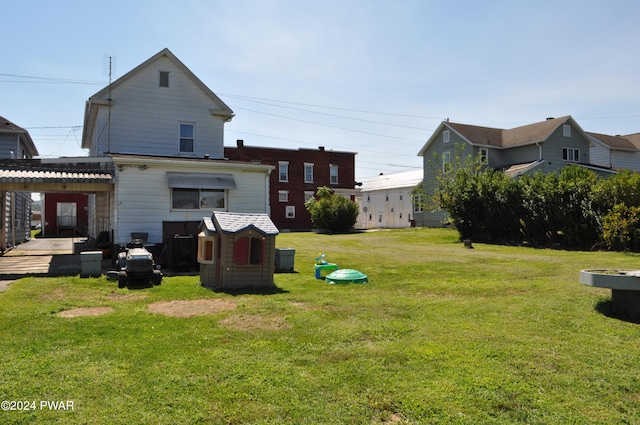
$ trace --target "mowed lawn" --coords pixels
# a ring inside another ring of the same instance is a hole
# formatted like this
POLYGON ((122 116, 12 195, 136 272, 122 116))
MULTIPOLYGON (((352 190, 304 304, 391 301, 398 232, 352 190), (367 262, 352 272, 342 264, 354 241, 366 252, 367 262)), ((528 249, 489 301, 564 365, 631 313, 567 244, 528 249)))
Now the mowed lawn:
POLYGON ((631 254, 553 250, 477 244, 466 250, 454 231, 446 229, 410 229, 339 235, 285 233, 276 238, 279 248, 295 248, 295 273, 275 274, 277 290, 267 293, 216 293, 201 287, 197 276, 164 278, 162 286, 139 290, 118 289, 116 283, 103 278, 24 278, 0 294, 0 399, 21 402, 23 410, 0 411, 0 423, 129 424, 640 424, 640 325, 607 315, 610 291, 579 284, 580 269, 640 268, 640 256, 631 254), (314 260, 321 252, 342 268, 357 269, 369 275, 369 284, 331 285, 314 278, 314 260), (95 306, 112 308, 104 315, 62 317, 60 312, 95 311, 95 306), (45 403, 51 401, 71 401, 67 411, 45 403))

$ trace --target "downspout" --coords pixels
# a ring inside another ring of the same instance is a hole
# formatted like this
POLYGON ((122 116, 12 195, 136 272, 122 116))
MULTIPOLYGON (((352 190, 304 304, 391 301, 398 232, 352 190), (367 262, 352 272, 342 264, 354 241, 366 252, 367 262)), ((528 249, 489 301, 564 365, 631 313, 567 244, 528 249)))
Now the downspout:
POLYGON ((265 177, 265 187, 266 191, 265 204, 265 211, 267 215, 271 216, 270 207, 270 199, 271 195, 270 190, 270 175, 273 169, 269 169, 265 177))
POLYGON ((537 161, 541 161, 543 160, 542 155, 542 149, 541 142, 536 142, 536 144, 539 148, 539 160, 537 161))

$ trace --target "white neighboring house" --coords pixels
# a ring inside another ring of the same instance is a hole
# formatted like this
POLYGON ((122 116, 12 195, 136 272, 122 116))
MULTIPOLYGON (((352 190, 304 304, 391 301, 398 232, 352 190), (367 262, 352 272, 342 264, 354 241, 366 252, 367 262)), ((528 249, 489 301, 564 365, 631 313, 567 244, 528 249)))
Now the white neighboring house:
POLYGON ((169 244, 175 235, 195 235, 203 217, 211 217, 213 210, 249 213, 269 213, 269 175, 274 166, 229 160, 224 159, 224 124, 232 119, 234 112, 167 49, 164 49, 89 98, 86 104, 82 142, 82 147, 89 150, 91 156, 109 159, 113 164, 113 192, 92 193, 89 198, 89 234, 96 235, 105 231, 110 233, 113 243, 122 245, 130 241, 132 233, 146 233, 150 244, 169 244))
POLYGON ((385 228, 402 228, 411 227, 414 219, 414 207, 412 191, 421 185, 423 178, 423 169, 389 174, 382 174, 371 180, 362 184, 360 193, 356 199, 360 210, 356 227, 362 229, 385 228))

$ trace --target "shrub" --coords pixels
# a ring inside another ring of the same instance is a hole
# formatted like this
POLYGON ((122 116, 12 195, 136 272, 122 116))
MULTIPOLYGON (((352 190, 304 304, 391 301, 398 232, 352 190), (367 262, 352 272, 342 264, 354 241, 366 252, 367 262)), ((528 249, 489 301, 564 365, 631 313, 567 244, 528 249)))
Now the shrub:
POLYGON ((608 249, 627 251, 632 250, 637 252, 640 247, 640 207, 634 206, 629 207, 621 203, 615 205, 609 213, 603 218, 603 229, 602 238, 608 249))
POLYGON ((312 198, 305 203, 305 208, 310 212, 312 221, 317 228, 334 233, 344 233, 350 231, 356 222, 359 211, 358 205, 353 201, 342 196, 336 194, 329 188, 325 186, 317 188, 316 198, 312 198))

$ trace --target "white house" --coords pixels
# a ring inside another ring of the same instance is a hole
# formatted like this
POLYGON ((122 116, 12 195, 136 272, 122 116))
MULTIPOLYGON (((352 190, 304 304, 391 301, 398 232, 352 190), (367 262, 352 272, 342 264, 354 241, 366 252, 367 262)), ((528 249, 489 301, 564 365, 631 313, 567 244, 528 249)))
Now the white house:
POLYGON ((356 199, 360 209, 356 226, 361 229, 384 228, 403 228, 412 226, 414 218, 414 207, 412 191, 421 185, 423 174, 423 170, 413 170, 411 171, 388 174, 381 174, 374 179, 363 183, 360 193, 356 199))
POLYGON ((249 213, 269 213, 269 175, 274 167, 270 165, 228 160, 224 158, 224 124, 232 119, 234 112, 168 50, 164 49, 89 98, 86 104, 82 142, 82 147, 89 150, 91 156, 108 158, 113 164, 113 190, 109 192, 92 193, 89 200, 89 231, 93 236, 105 231, 110 232, 113 243, 122 245, 129 241, 132 233, 148 234, 148 243, 169 244, 174 235, 195 235, 204 216, 210 216, 214 210, 249 213))

